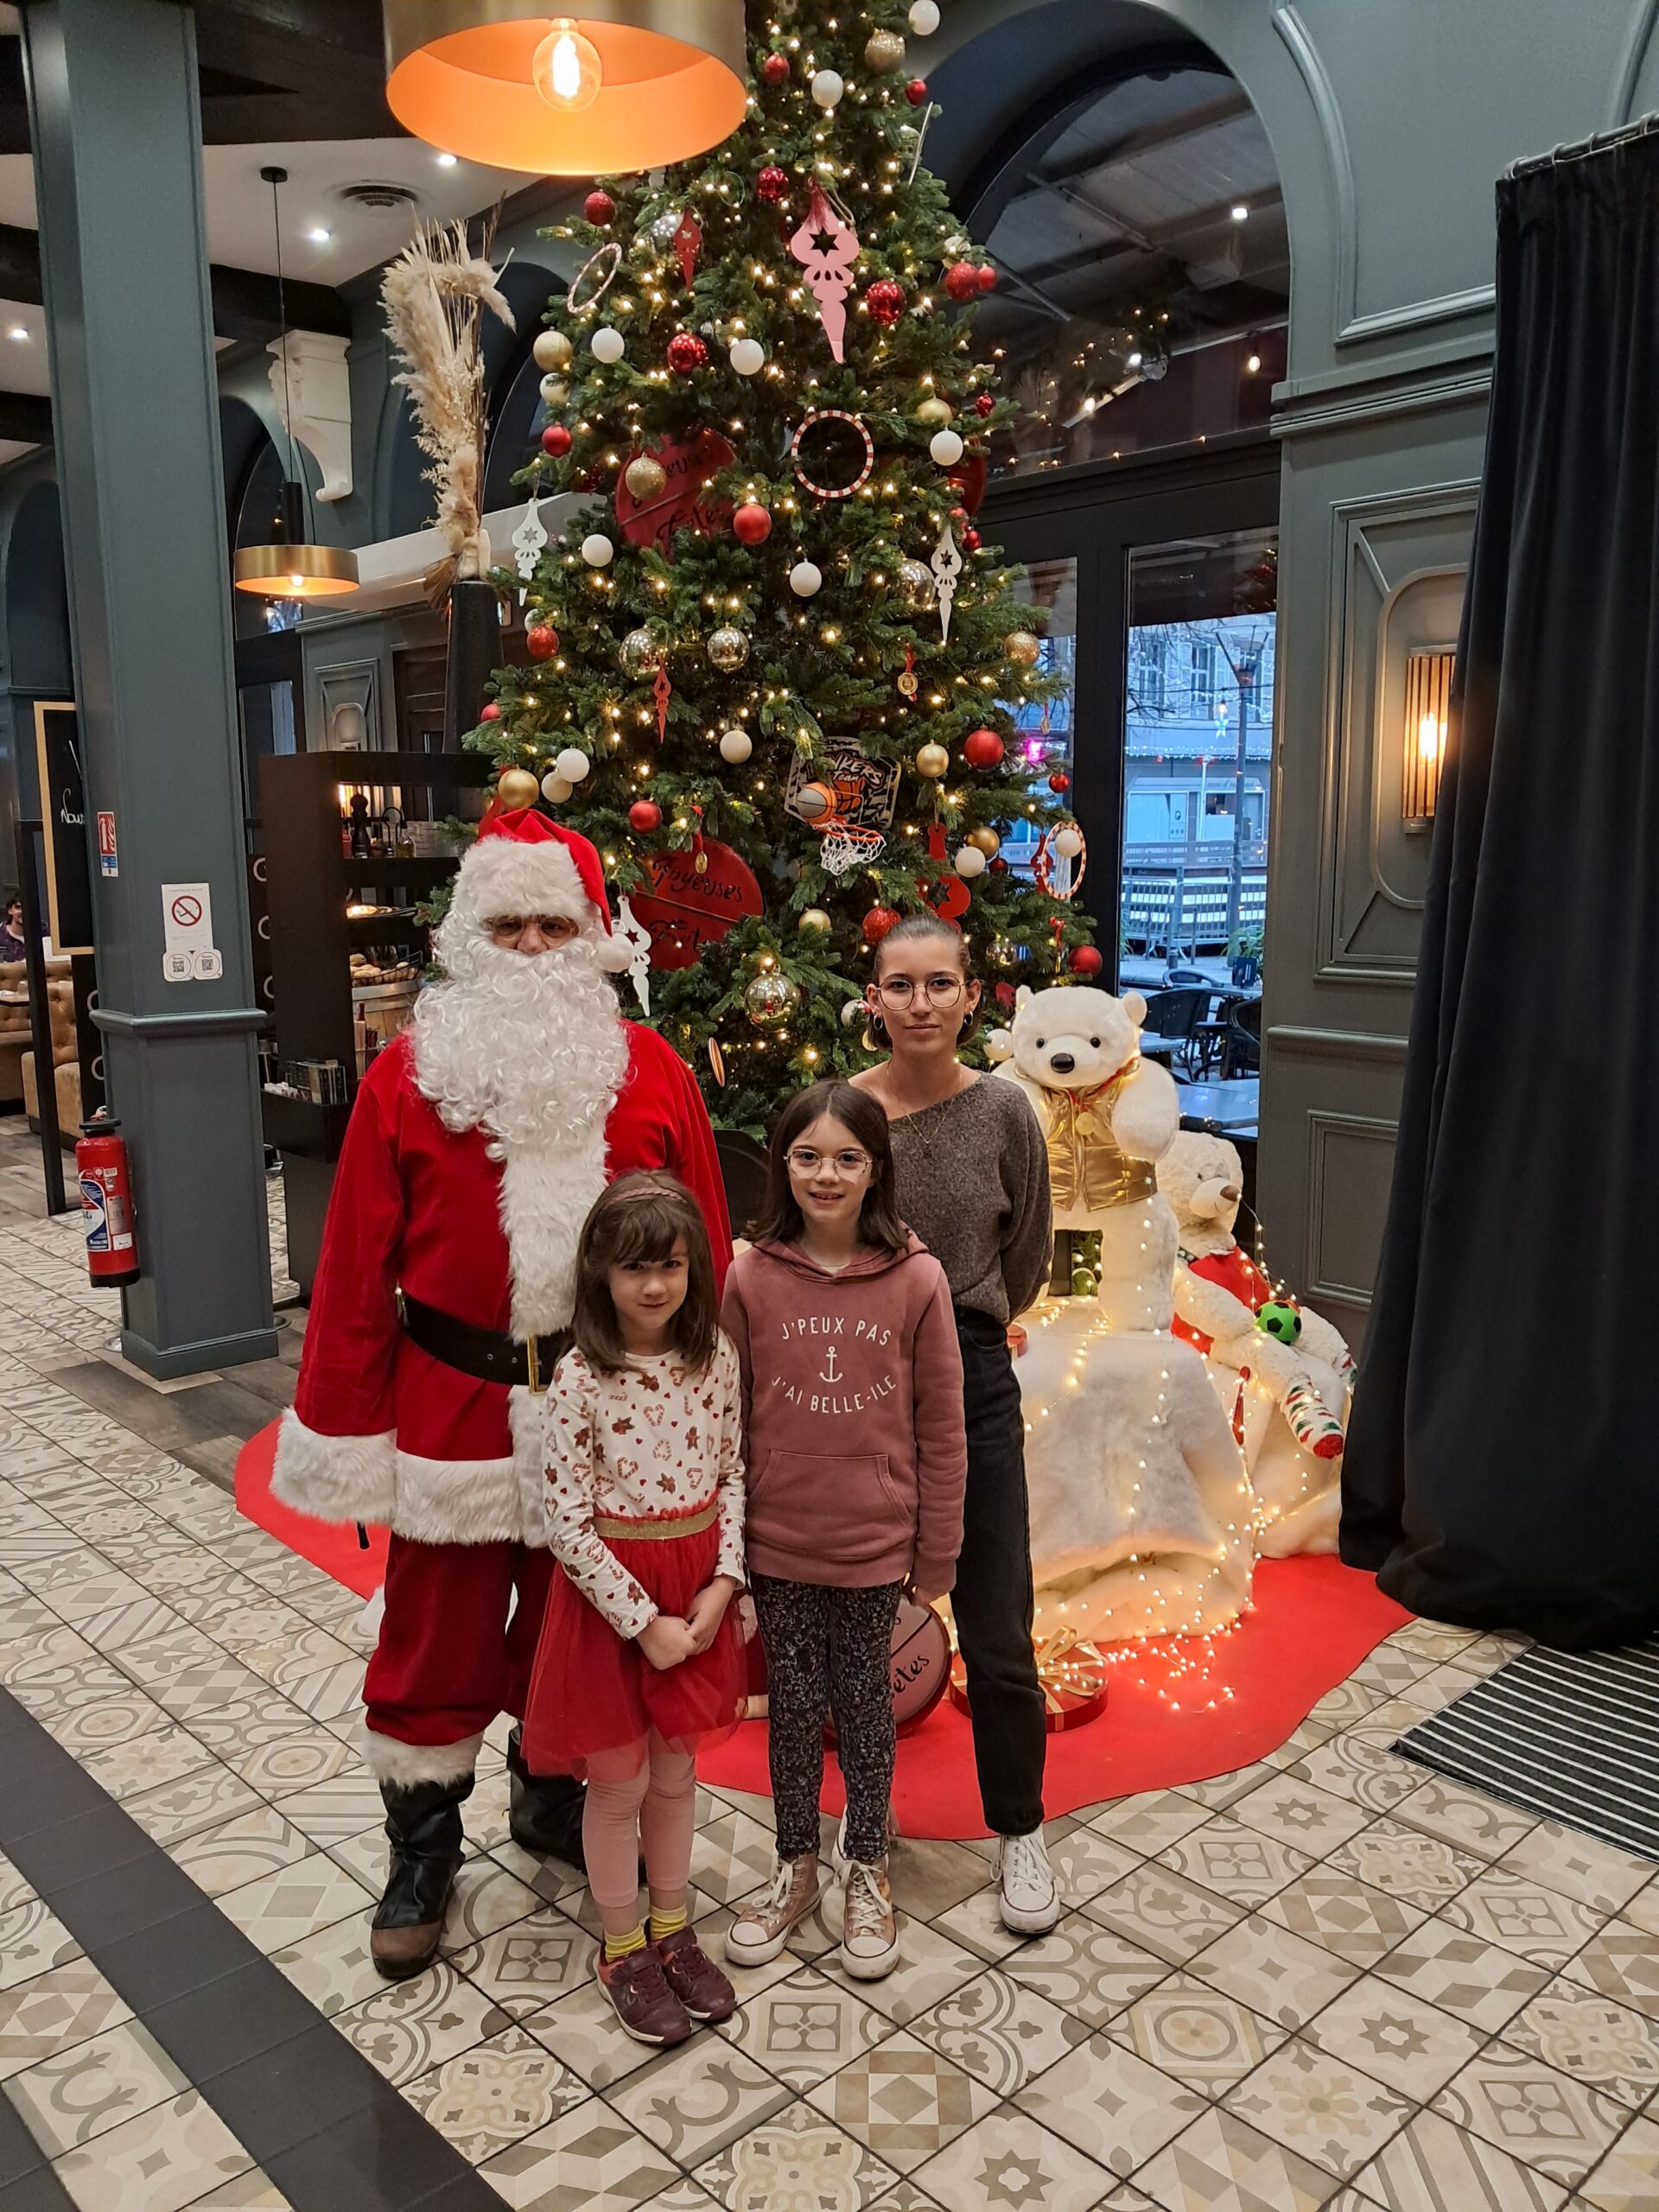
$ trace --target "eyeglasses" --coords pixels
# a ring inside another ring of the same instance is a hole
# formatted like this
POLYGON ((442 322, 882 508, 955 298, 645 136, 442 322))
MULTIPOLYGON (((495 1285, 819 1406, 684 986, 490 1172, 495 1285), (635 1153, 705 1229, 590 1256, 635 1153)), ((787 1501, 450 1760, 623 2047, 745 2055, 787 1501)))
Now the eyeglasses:
MULTIPOLYGON (((966 991, 966 983, 960 975, 940 974, 928 978, 921 987, 927 1005, 937 1010, 949 1009, 960 1002, 966 991)), ((917 987, 911 977, 900 976, 874 986, 883 1005, 894 1011, 901 1011, 912 1005, 917 987)))
POLYGON ((577 925, 567 915, 499 915, 486 918, 485 926, 497 944, 512 945, 533 925, 550 944, 566 942, 577 934, 577 925))
POLYGON ((810 1176, 826 1165, 841 1179, 853 1180, 872 1166, 869 1155, 861 1150, 849 1149, 832 1154, 821 1154, 814 1148, 797 1147, 785 1155, 791 1168, 803 1176, 810 1176))

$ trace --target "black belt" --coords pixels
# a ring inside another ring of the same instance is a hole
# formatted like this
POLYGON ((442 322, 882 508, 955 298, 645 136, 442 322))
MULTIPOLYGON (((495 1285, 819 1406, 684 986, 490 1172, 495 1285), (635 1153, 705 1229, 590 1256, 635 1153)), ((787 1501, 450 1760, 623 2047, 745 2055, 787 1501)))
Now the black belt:
POLYGON ((538 1395, 549 1388, 556 1364, 573 1342, 569 1331, 556 1332, 523 1341, 507 1332, 469 1324, 421 1301, 405 1292, 399 1294, 403 1324, 411 1340, 431 1357, 474 1378, 503 1385, 524 1385, 538 1395))

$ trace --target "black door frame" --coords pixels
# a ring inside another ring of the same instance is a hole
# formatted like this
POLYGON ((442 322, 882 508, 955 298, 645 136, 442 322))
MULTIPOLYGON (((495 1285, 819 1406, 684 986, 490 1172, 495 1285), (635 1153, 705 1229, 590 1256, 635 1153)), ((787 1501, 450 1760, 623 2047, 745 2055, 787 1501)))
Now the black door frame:
POLYGON ((991 487, 979 518, 986 537, 1012 561, 1025 563, 1073 558, 1077 563, 1077 640, 1071 802, 1089 847, 1090 866, 1078 900, 1096 922, 1114 988, 1117 979, 1124 779, 1122 745, 1127 683, 1127 613, 1128 562, 1132 549, 1180 538, 1277 526, 1280 513, 1281 456, 1275 440, 1254 433, 1211 440, 1203 446, 1011 479, 991 487))

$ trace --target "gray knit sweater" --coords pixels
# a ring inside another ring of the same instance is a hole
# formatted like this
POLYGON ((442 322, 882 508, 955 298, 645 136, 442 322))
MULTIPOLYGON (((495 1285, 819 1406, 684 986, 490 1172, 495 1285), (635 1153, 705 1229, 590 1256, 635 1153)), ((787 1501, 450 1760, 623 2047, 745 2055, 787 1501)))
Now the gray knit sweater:
POLYGON ((1050 1277, 1053 1231, 1046 1146, 1031 1105, 1015 1084, 983 1075, 970 1086, 939 1104, 890 1122, 899 1213, 944 1268, 954 1303, 1006 1322, 1035 1302, 1050 1277))

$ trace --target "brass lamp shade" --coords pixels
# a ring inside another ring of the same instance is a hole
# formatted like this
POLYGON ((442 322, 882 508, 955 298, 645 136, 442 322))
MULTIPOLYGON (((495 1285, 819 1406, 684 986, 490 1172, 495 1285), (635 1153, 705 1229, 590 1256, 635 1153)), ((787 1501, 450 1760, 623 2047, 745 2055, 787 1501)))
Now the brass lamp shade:
POLYGON ((1435 815, 1447 736, 1451 687, 1455 664, 1454 648, 1413 650, 1407 652, 1403 741, 1402 815, 1408 831, 1427 831, 1435 815))
POLYGON ((575 111, 563 111, 536 88, 533 59, 563 13, 556 5, 531 8, 522 0, 384 0, 388 105, 411 134, 435 147, 482 164, 543 175, 588 175, 645 169, 696 156, 726 138, 743 118, 747 98, 743 0, 569 0, 568 18, 599 53, 603 76, 598 96, 575 111))
POLYGON ((282 495, 282 540, 236 550, 233 575, 236 589, 272 599, 313 599, 350 594, 359 588, 357 556, 352 550, 311 543, 305 541, 301 487, 291 480, 283 483, 282 495))

